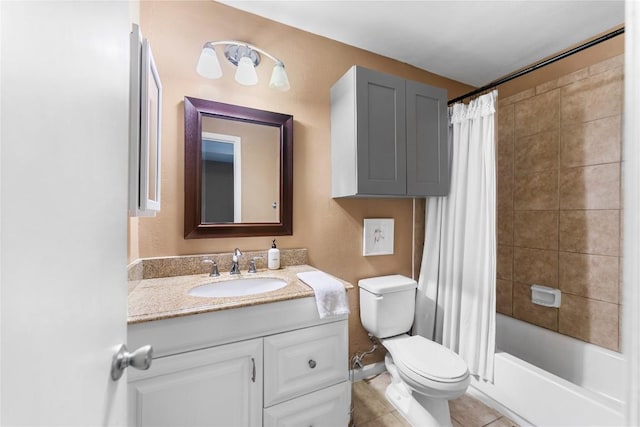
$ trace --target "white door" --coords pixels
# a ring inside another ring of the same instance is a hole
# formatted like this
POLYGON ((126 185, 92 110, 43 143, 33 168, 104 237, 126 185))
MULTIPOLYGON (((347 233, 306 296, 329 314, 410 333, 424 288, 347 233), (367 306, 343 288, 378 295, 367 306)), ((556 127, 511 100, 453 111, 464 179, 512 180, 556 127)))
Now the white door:
POLYGON ((0 425, 94 426, 124 425, 126 421, 126 375, 117 383, 110 379, 111 358, 119 344, 126 342, 126 281, 128 78, 129 3, 125 1, 41 1, 0 1, 0 129, 1 133, 0 158, 0 240, 1 388, 0 425))
POLYGON ((262 393, 263 389, 262 358, 262 338, 261 338, 154 359, 152 368, 147 371, 134 371, 129 374, 129 409, 128 426, 133 427, 173 427, 177 426, 190 427, 202 426, 221 427, 253 427, 262 425, 262 393))

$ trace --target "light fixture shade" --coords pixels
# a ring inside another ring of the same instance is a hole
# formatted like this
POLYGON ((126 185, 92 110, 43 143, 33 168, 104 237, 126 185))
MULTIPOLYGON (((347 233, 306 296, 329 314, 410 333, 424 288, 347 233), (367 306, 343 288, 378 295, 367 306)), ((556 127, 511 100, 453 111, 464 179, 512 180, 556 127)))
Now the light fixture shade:
POLYGON ((236 73, 235 74, 235 80, 239 83, 243 85, 254 85, 258 83, 258 79, 256 71, 254 65, 252 61, 249 57, 245 56, 239 59, 236 73))
POLYGON ((283 91, 288 91, 290 88, 288 77, 284 68, 284 64, 278 62, 273 69, 269 87, 283 91))
POLYGON ((214 79, 218 79, 222 76, 222 72, 220 64, 217 57, 215 49, 211 47, 203 47, 196 69, 197 73, 206 78, 214 79))

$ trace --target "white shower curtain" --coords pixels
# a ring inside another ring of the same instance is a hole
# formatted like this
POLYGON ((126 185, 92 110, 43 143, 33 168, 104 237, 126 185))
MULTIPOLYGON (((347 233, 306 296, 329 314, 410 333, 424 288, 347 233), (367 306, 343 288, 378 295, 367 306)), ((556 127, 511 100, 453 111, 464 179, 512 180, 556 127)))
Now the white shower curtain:
POLYGON ((473 100, 467 105, 460 103, 450 106, 450 143, 452 151, 451 188, 448 197, 427 198, 424 252, 419 280, 413 333, 432 339, 457 352, 466 362, 471 373, 489 381, 493 381, 493 360, 495 349, 496 218, 495 135, 494 116, 497 90, 473 100))

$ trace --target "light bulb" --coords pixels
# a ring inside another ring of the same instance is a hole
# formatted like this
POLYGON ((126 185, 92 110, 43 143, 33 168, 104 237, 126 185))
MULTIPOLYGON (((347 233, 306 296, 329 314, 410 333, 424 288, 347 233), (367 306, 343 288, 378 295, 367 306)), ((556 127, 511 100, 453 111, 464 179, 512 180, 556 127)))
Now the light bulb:
POLYGON ((284 64, 278 62, 273 69, 269 87, 277 89, 283 91, 288 91, 290 88, 288 77, 284 68, 284 64))
POLYGON ((208 46, 203 48, 197 65, 196 70, 200 75, 206 78, 215 79, 222 77, 222 71, 214 48, 208 46))
POLYGON ((254 85, 258 83, 258 79, 256 71, 252 60, 248 57, 244 55, 238 62, 237 70, 235 76, 235 80, 239 83, 243 85, 254 85))

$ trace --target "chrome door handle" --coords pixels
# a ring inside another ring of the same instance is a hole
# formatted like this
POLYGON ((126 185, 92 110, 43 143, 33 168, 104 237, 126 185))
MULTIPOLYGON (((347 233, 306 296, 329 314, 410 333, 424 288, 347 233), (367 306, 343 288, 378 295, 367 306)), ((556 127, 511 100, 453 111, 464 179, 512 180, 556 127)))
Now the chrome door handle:
POLYGON ((126 345, 122 344, 113 358, 111 368, 111 378, 115 381, 119 380, 124 370, 129 366, 142 370, 147 370, 151 366, 153 353, 153 349, 151 345, 148 345, 141 347, 133 352, 129 352, 126 345))

